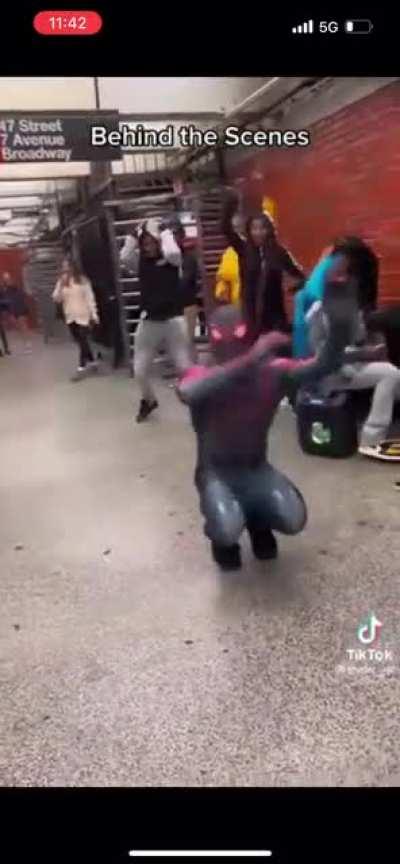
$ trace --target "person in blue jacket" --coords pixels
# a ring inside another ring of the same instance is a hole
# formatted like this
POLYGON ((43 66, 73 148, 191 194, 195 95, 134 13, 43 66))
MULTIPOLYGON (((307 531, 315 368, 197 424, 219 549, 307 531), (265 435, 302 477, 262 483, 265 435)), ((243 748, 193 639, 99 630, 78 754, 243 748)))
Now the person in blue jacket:
POLYGON ((304 286, 296 295, 293 326, 293 355, 298 358, 311 356, 312 350, 308 340, 308 328, 306 317, 313 304, 322 300, 326 282, 334 273, 334 277, 344 280, 349 277, 355 279, 357 283, 358 306, 366 318, 376 308, 378 288, 378 279, 379 269, 377 257, 369 245, 358 237, 352 236, 344 236, 336 240, 330 251, 317 264, 311 273, 304 286))
POLYGON ((307 314, 315 302, 319 302, 323 300, 325 286, 328 276, 332 270, 336 269, 335 265, 340 262, 341 256, 331 254, 319 261, 312 271, 303 288, 299 291, 295 297, 293 328, 293 337, 292 341, 293 349, 293 356, 296 358, 306 358, 311 355, 312 351, 309 343, 308 332, 308 326, 306 318, 307 314))

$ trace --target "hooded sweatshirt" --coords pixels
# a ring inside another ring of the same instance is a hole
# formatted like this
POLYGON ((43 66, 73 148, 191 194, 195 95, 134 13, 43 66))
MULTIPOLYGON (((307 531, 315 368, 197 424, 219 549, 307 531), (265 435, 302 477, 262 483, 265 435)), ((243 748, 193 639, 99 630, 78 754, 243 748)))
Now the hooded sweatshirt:
POLYGON ((142 254, 139 241, 131 236, 127 237, 120 254, 120 261, 139 277, 140 299, 140 314, 149 320, 162 321, 182 315, 185 304, 182 265, 182 253, 170 229, 160 230, 156 220, 149 220, 143 227, 141 235, 146 232, 152 235, 161 244, 158 258, 148 258, 142 254))

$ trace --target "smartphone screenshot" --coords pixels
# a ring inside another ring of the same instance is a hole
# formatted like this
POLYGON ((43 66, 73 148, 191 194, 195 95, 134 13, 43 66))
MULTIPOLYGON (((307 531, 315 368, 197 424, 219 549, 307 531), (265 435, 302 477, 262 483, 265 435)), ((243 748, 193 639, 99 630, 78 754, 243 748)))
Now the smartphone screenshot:
POLYGON ((35 853, 39 860, 125 861, 148 858, 269 858, 270 862, 388 860, 400 775, 399 731, 400 233, 400 78, 396 73, 398 17, 351 2, 345 11, 230 9, 217 24, 217 8, 145 9, 119 3, 58 10, 31 3, 5 13, 0 71, 0 779, 5 824, 18 823, 10 835, 10 862, 35 853))

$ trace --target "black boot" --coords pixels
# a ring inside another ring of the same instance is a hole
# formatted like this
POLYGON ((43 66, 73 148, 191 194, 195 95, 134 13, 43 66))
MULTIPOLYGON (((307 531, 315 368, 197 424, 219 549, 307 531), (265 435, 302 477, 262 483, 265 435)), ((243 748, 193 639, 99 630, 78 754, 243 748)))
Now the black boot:
POLYGON ((254 556, 259 560, 272 560, 278 558, 278 547, 276 539, 274 535, 270 529, 256 530, 248 528, 254 556))
POLYGON ((143 398, 140 403, 139 411, 136 418, 136 422, 140 423, 147 419, 147 418, 151 413, 154 410, 158 407, 158 403, 156 400, 149 402, 143 398))
POLYGON ((233 570, 240 569, 241 565, 241 552, 239 544, 235 544, 231 546, 222 546, 212 543, 212 555, 214 560, 222 570, 233 570))

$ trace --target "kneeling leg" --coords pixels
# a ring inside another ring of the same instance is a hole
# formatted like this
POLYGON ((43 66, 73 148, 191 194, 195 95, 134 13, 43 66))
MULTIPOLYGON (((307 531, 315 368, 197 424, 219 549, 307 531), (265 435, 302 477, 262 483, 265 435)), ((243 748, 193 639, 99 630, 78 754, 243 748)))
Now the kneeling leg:
POLYGON ((224 569, 235 569, 241 565, 239 539, 245 524, 245 517, 239 502, 223 479, 214 474, 209 474, 197 483, 200 496, 200 502, 201 510, 205 518, 204 532, 211 541, 214 560, 224 569))
POLYGON ((304 527, 307 520, 306 506, 302 495, 293 483, 281 473, 269 465, 265 464, 250 474, 244 496, 243 503, 246 515, 246 522, 252 542, 254 554, 259 558, 264 560, 277 557, 277 543, 272 532, 276 531, 289 535, 298 534, 304 527))

